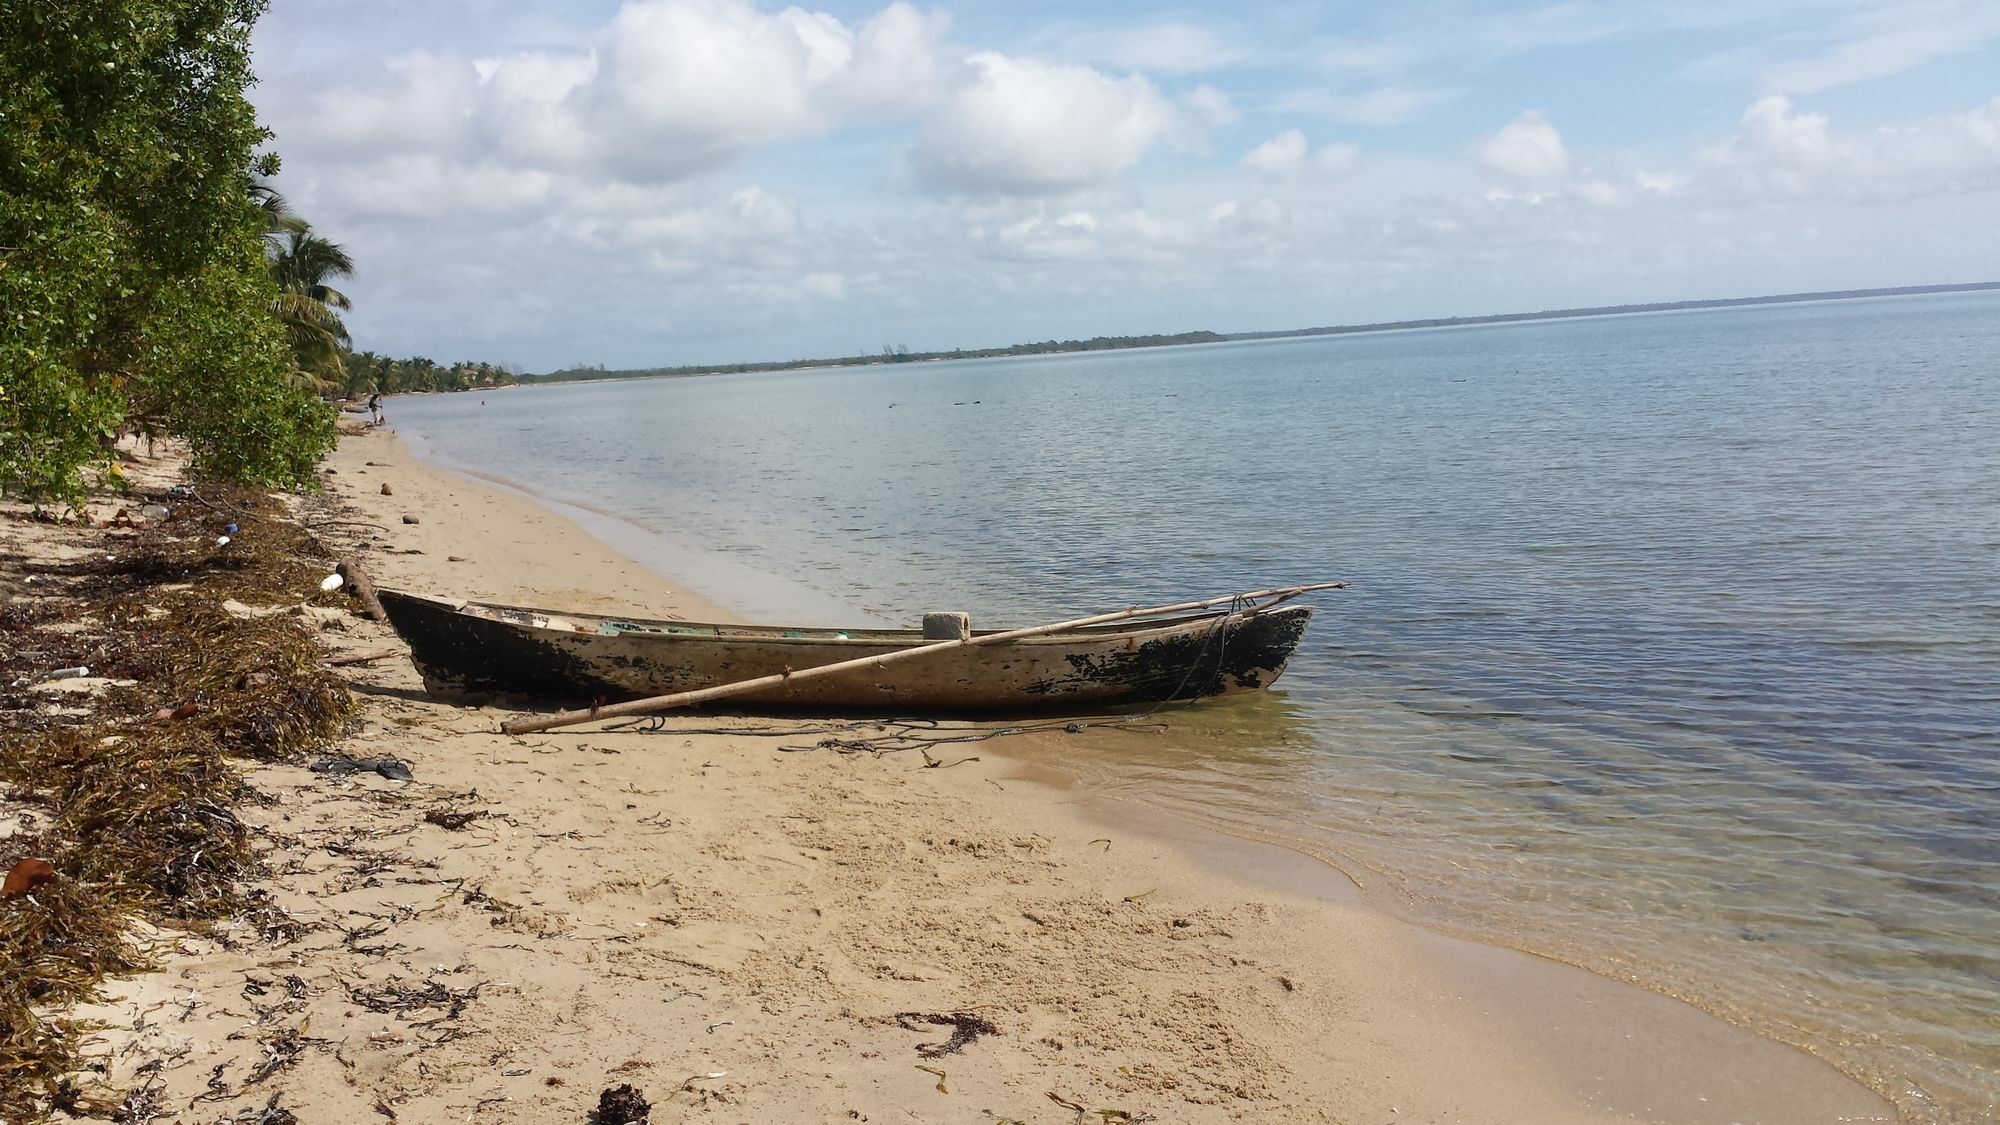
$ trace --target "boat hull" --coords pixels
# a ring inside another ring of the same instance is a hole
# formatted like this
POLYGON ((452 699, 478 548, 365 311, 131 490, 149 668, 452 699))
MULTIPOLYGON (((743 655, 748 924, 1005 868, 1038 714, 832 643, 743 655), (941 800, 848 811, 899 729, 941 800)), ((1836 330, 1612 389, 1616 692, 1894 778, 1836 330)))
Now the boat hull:
MULTIPOLYGON (((1221 613, 1164 621, 1124 623, 938 652, 925 657, 783 684, 733 697, 732 706, 796 710, 914 714, 975 714, 1081 711, 1263 689, 1280 676, 1310 621, 1311 607, 1296 604, 1256 613, 1221 613)), ((794 629, 643 620, 448 601, 384 590, 379 596, 432 696, 463 701, 508 697, 568 704, 617 702, 724 684, 909 648, 927 642, 918 631, 794 629)))

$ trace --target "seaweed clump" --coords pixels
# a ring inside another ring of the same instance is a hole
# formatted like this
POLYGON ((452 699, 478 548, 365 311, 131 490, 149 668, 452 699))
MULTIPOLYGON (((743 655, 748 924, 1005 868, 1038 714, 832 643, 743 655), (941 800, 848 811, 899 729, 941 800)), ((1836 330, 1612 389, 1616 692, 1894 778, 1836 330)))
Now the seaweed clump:
POLYGON ((344 681, 320 665, 322 655, 304 619, 282 612, 244 611, 242 605, 298 604, 312 595, 330 563, 324 550, 264 495, 235 492, 203 495, 137 535, 80 528, 69 534, 92 549, 81 562, 25 565, 52 595, 0 607, 0 685, 31 678, 37 668, 83 663, 122 682, 51 708, 48 695, 10 686, 0 690, 0 795, 36 813, 32 834, 8 838, 1 867, 27 855, 47 860, 55 876, 28 893, 0 900, 0 1121, 38 1120, 52 1107, 109 1109, 83 1100, 72 1082, 86 1031, 62 1013, 97 996, 102 978, 148 967, 150 955, 130 934, 141 918, 188 928, 257 911, 248 882, 262 871, 254 839, 236 809, 257 796, 231 759, 296 760, 338 736, 353 706, 344 681))

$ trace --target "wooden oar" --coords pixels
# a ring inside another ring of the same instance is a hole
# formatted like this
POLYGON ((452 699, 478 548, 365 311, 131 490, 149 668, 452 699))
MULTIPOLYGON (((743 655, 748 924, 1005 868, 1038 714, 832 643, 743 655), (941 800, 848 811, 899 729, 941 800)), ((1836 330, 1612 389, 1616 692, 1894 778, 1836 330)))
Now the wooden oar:
POLYGON ((560 712, 546 716, 517 718, 501 724, 501 732, 512 735, 543 731, 596 720, 648 714, 724 698, 791 681, 824 676, 863 666, 878 666, 957 648, 982 646, 1115 621, 1202 609, 1228 603, 1260 602, 1245 612, 1253 614, 1307 593, 1348 587, 1348 582, 1333 582, 1271 589, 1162 606, 1133 608, 1055 623, 938 642, 778 674, 594 708, 560 712))

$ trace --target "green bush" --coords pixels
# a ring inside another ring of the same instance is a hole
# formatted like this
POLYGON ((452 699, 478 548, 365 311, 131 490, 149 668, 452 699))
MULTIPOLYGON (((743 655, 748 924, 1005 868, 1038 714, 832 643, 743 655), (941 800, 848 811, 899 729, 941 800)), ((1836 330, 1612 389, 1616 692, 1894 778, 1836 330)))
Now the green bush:
POLYGON ((263 252, 264 214, 250 192, 257 176, 275 172, 276 159, 258 154, 268 137, 243 93, 251 81, 248 34, 265 0, 0 0, 0 489, 38 501, 78 500, 87 468, 107 462, 106 436, 132 420, 188 439, 202 473, 259 484, 303 487, 333 439, 332 413, 290 375, 292 363, 270 307, 276 292, 263 252))

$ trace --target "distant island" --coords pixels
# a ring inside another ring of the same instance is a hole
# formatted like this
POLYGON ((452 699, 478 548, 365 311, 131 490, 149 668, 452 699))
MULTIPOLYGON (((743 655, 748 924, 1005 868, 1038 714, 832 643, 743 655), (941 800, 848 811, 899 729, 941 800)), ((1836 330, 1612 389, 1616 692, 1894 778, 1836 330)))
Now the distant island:
POLYGON ((1529 312, 1374 323, 1370 324, 1227 334, 1220 338, 1234 341, 1348 334, 1649 313, 1716 309, 1761 305, 1799 303, 1885 297, 2000 290, 2000 282, 1969 283, 1812 292, 1746 297, 1587 307, 1529 312))
POLYGON ((812 359, 618 370, 581 366, 523 378, 523 382, 554 382, 607 379, 687 376, 932 361, 989 358, 1042 354, 1127 349, 1221 342, 1237 338, 1208 331, 1198 331, 1169 335, 1127 336, 1017 344, 1003 347, 924 352, 912 352, 906 347, 886 344, 879 353, 812 359))
POLYGON ((2000 290, 2000 282, 1968 283, 1794 293, 1763 296, 1601 306, 1459 317, 1435 318, 1284 330, 1224 333, 1203 330, 1167 335, 1122 336, 1025 343, 993 348, 914 352, 903 346, 885 345, 879 353, 811 359, 613 370, 598 366, 577 366, 539 375, 521 376, 521 382, 544 383, 608 379, 671 377, 854 366, 1144 348, 1209 343, 1326 336, 1537 321, 1886 297, 2000 290))

